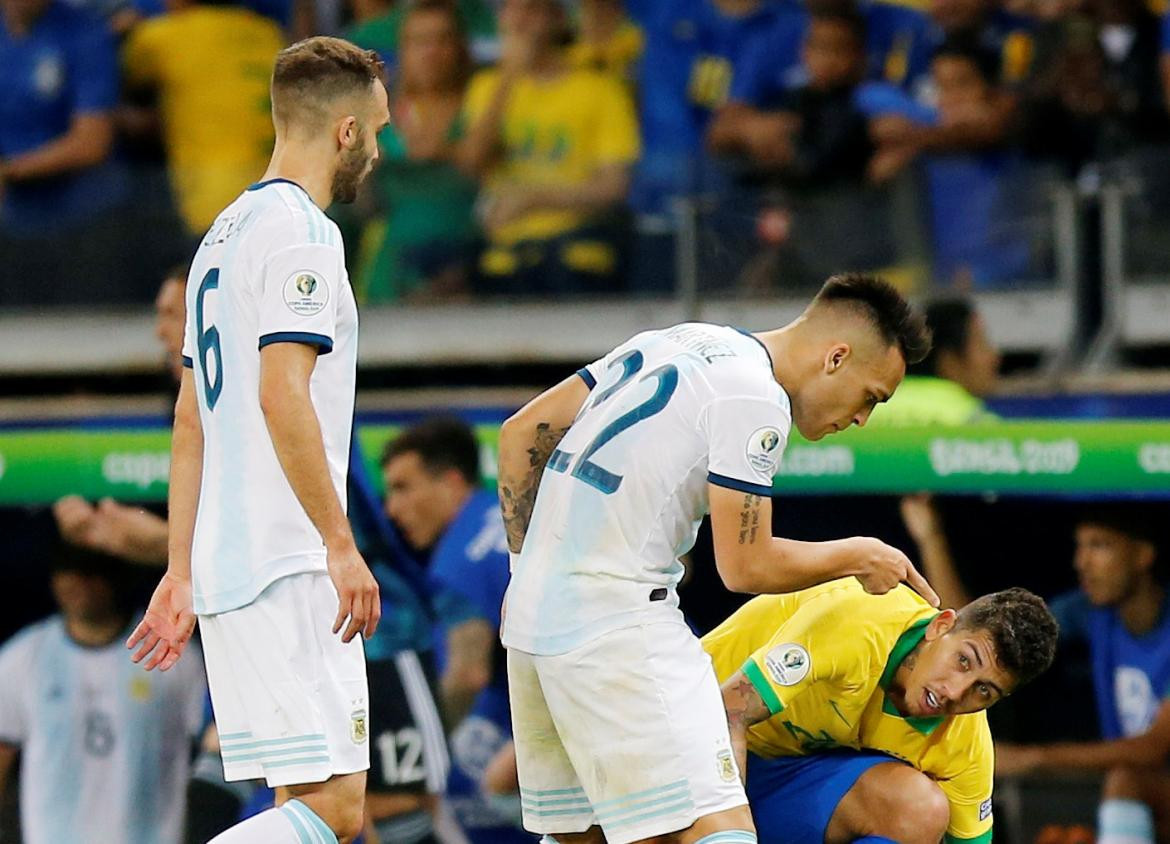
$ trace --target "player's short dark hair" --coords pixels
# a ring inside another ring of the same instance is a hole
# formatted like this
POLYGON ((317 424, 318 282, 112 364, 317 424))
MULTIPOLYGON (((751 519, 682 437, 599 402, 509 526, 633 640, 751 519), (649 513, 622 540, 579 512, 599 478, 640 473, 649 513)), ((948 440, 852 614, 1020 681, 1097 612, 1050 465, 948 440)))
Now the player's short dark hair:
POLYGON ((278 123, 287 122, 305 114, 320 113, 329 104, 339 99, 369 90, 372 83, 384 80, 384 65, 376 52, 360 48, 346 40, 327 36, 315 36, 294 43, 277 54, 272 80, 271 91, 274 117, 278 123))
POLYGON ((830 277, 815 297, 813 304, 843 304, 862 310, 887 345, 898 345, 907 366, 922 361, 931 348, 931 337, 922 314, 911 305, 896 288, 877 276, 859 273, 844 273, 830 277))
POLYGON ((859 46, 864 46, 867 36, 867 25, 866 20, 852 0, 817 0, 808 4, 809 16, 812 21, 819 21, 837 24, 847 28, 859 46))
POLYGON ((939 359, 944 352, 963 355, 971 332, 971 327, 976 311, 972 302, 961 297, 934 301, 927 305, 924 312, 926 323, 932 335, 932 345, 930 350, 920 363, 913 369, 913 374, 938 375, 939 359))
POLYGON ((948 38, 934 50, 931 58, 932 62, 941 58, 948 58, 966 61, 973 66, 983 81, 988 85, 996 86, 1000 73, 1000 58, 996 53, 983 46, 968 34, 948 38))
POLYGON ((386 444, 381 457, 381 466, 385 467, 390 461, 405 454, 417 453, 427 471, 435 474, 451 469, 457 470, 469 484, 479 485, 481 479, 479 446, 472 429, 465 421, 452 416, 438 416, 427 419, 408 428, 386 444))
POLYGON ((1030 682, 1050 666, 1055 654, 1059 629, 1057 622, 1042 598, 1026 589, 1015 587, 979 597, 959 610, 955 629, 985 630, 990 634, 999 664, 1014 677, 1017 686, 1030 682))

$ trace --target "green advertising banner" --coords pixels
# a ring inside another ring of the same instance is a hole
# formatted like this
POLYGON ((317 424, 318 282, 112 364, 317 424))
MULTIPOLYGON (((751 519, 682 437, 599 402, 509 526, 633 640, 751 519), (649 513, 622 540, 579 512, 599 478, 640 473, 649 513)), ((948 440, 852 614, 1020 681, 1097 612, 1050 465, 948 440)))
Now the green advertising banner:
MULTIPOLYGON (((857 429, 812 444, 794 436, 787 448, 776 483, 778 491, 798 493, 902 493, 916 491, 971 493, 1117 495, 1170 495, 1170 422, 1067 422, 1043 420, 951 428, 857 429)), ((165 498, 169 464, 169 431, 162 427, 93 428, 79 427, 0 428, 0 506, 46 504, 67 493, 145 502, 165 498)), ((380 481, 377 465, 379 452, 401 424, 359 424, 358 437, 372 478, 380 481)), ((490 422, 474 426, 483 446, 483 471, 489 481, 495 478, 498 423, 490 422)))

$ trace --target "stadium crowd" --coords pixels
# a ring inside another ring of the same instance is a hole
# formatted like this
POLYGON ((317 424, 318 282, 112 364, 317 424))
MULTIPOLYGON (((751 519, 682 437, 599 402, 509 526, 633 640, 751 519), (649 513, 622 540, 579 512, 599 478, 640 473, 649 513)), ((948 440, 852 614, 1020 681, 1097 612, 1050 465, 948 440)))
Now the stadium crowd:
POLYGON ((1111 161, 1145 155, 1167 140, 1168 39, 1153 0, 816 0, 579 0, 416 0, 255 0, 239 4, 207 0, 3 0, 0 23, 0 291, 6 305, 145 302, 164 269, 186 260, 216 212, 262 173, 272 141, 266 85, 278 47, 313 32, 340 33, 381 54, 388 69, 393 124, 382 133, 378 172, 356 204, 330 211, 343 226, 356 290, 362 303, 450 300, 497 295, 628 294, 668 291, 680 208, 701 208, 702 224, 718 235, 734 235, 748 259, 730 289, 758 293, 820 280, 829 269, 909 269, 906 219, 920 220, 925 243, 916 279, 942 288, 995 289, 1051 273, 1042 231, 1027 223, 1047 214, 1046 178, 1074 180, 1088 190, 1111 161))

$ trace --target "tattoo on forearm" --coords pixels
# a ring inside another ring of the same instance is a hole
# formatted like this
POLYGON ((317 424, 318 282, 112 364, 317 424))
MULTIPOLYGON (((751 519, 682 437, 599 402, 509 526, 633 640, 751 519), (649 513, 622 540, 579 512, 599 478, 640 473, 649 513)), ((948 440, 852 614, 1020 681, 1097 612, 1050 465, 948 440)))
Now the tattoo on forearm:
POLYGON ((549 423, 541 422, 536 427, 535 443, 527 450, 529 459, 527 469, 517 477, 501 469, 499 481, 499 496, 510 550, 515 554, 520 551, 530 522, 541 477, 548 459, 568 430, 569 426, 554 430, 549 423))
POLYGON ((742 781, 746 775, 747 731, 752 725, 770 717, 770 713, 756 689, 742 672, 737 672, 722 686, 722 694, 727 717, 733 752, 742 781))
POLYGON ((751 493, 745 495, 740 517, 739 545, 754 544, 757 536, 760 524, 760 511, 762 500, 760 496, 751 493))

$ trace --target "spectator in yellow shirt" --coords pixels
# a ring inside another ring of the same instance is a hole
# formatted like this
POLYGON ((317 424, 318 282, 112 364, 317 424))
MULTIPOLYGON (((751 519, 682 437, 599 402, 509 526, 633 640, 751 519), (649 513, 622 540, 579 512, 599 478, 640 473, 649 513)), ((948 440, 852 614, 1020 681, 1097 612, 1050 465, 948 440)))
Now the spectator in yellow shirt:
POLYGON ((620 286, 618 211, 628 192, 631 165, 639 155, 639 136, 632 100, 622 81, 611 75, 571 67, 562 48, 566 31, 564 11, 558 0, 505 0, 500 13, 502 56, 499 67, 475 75, 465 99, 465 116, 470 130, 456 153, 460 167, 482 179, 481 216, 488 243, 478 263, 485 292, 518 295, 613 292, 620 286))
POLYGON ((155 93, 172 185, 180 213, 191 235, 201 235, 224 206, 263 174, 274 143, 268 89, 276 54, 285 44, 281 29, 274 21, 239 7, 185 0, 167 0, 168 13, 143 22, 128 36, 121 59, 127 86, 133 91, 155 93))

